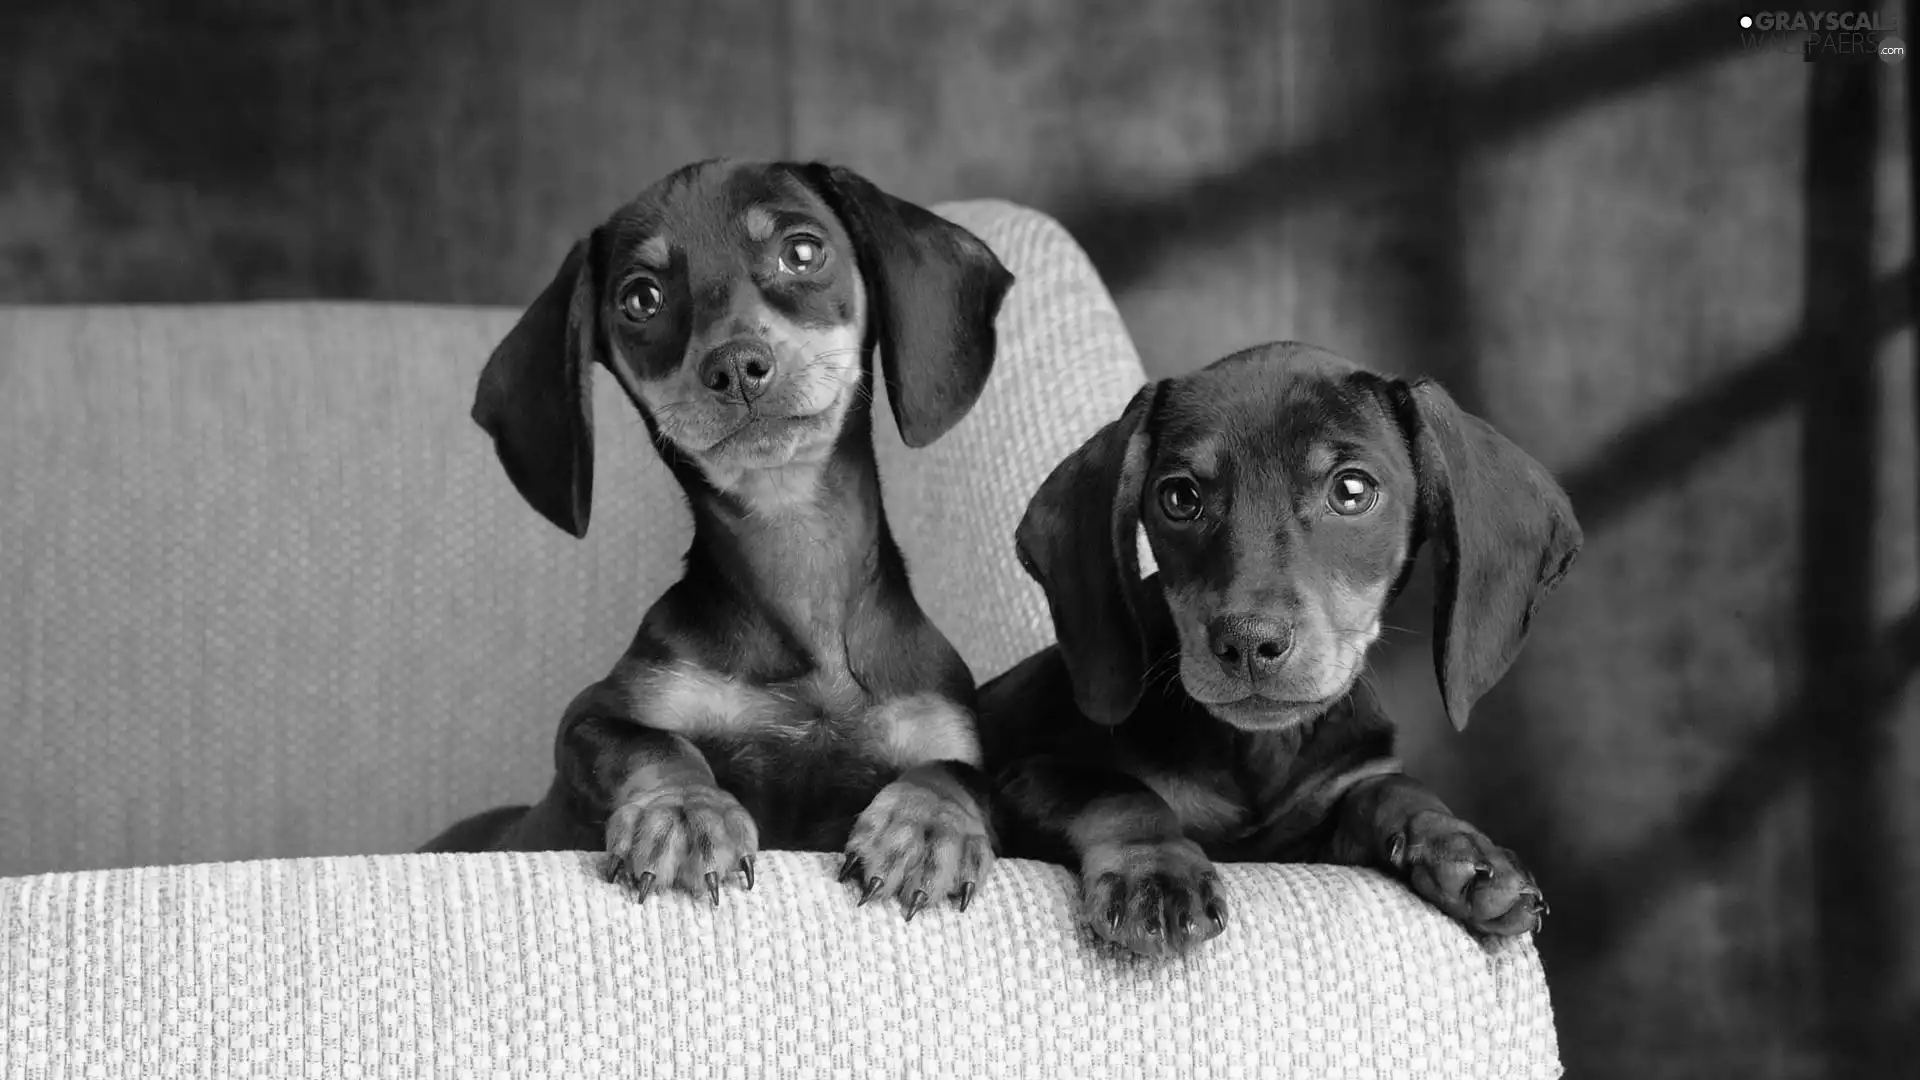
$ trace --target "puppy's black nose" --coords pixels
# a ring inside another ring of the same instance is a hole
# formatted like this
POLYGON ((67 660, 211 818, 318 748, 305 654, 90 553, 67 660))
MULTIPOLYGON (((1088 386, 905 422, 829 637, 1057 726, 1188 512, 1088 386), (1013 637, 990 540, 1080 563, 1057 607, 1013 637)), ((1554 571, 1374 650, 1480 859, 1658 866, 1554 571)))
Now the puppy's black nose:
POLYGON ((745 403, 756 399, 768 388, 774 374, 775 360, 771 348, 763 342, 752 340, 729 341, 709 351, 700 364, 698 374, 703 386, 725 398, 745 403))
POLYGON ((1225 668, 1236 674, 1244 673, 1253 678, 1266 673, 1277 666, 1290 650, 1293 642, 1292 625, 1254 615, 1239 614, 1216 617, 1207 625, 1210 649, 1225 668))

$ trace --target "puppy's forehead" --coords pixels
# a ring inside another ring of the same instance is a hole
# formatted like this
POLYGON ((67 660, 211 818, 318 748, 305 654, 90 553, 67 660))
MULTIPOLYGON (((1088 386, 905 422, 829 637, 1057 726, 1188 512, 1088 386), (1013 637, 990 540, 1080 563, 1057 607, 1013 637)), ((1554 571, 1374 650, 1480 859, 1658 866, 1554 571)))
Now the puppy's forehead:
POLYGON ((642 262, 667 250, 726 249, 737 247, 743 240, 761 242, 800 219, 833 229, 838 223, 821 198, 787 167, 758 163, 715 161, 689 166, 663 178, 615 213, 610 223, 617 248, 635 252, 642 262))
POLYGON ((1280 472, 1318 476, 1358 449, 1385 445, 1392 435, 1388 418, 1365 376, 1356 369, 1330 370, 1256 361, 1242 365, 1213 366, 1169 384, 1157 417, 1155 458, 1164 465, 1180 466, 1208 476, 1233 471, 1259 471, 1262 464, 1280 472))

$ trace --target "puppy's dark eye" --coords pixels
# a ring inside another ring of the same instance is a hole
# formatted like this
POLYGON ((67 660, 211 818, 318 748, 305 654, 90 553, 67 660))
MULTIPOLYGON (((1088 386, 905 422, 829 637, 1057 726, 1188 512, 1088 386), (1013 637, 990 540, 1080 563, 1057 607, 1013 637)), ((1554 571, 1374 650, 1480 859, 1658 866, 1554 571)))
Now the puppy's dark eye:
POLYGON ((1343 516, 1357 516, 1370 510, 1378 503, 1379 493, 1377 482, 1365 473, 1357 470, 1345 470, 1335 476, 1328 497, 1329 506, 1334 512, 1343 516))
POLYGON ((626 318, 636 323, 644 322, 658 312, 664 300, 664 295, 660 286, 650 279, 642 278, 629 283, 622 292, 619 301, 620 310, 626 318))
POLYGON ((1191 521, 1199 515, 1202 509, 1201 494, 1194 482, 1185 478, 1171 478, 1158 485, 1158 496, 1162 511, 1169 520, 1182 522, 1191 521))
POLYGON ((815 272, 825 263, 826 248, 819 239, 806 235, 797 235, 787 239, 783 245, 780 260, 780 269, 787 274, 803 275, 815 272))

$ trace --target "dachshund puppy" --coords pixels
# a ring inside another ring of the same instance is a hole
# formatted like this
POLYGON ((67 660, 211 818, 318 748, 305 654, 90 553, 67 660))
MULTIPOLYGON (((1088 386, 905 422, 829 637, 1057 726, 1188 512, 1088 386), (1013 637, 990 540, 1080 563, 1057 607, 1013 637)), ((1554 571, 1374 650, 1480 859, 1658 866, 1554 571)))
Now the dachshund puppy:
POLYGON ((1547 905, 1519 860, 1458 817, 1395 762, 1393 726, 1360 676, 1366 654, 1423 541, 1438 551, 1435 664, 1447 711, 1456 727, 1517 655, 1537 604, 1568 570, 1583 540, 1567 497, 1541 466, 1434 385, 1383 377, 1317 348, 1287 342, 1248 349, 1189 376, 1153 383, 1044 481, 1016 531, 1018 557, 1048 598, 1059 641, 981 688, 981 726, 1005 813, 1004 852, 1078 866, 1086 918, 1097 935, 1144 955, 1176 955, 1224 930, 1229 912, 1210 860, 1327 862, 1381 867, 1475 932, 1506 936, 1534 930, 1547 905), (1136 544, 1142 525, 1159 572, 1142 582, 1136 544))
POLYGON ((523 497, 562 530, 585 535, 592 475, 591 364, 607 367, 644 418, 658 450, 687 495, 695 525, 683 577, 651 606, 621 662, 567 707, 556 738, 556 780, 537 806, 490 811, 447 830, 427 850, 600 848, 610 855, 608 874, 644 900, 658 884, 719 898, 721 882, 737 871, 750 889, 757 848, 846 851, 842 881, 857 874, 862 904, 877 895, 900 896, 909 919, 932 899, 954 898, 963 911, 993 859, 987 790, 974 723, 974 680, 963 659, 920 610, 884 516, 872 440, 870 385, 877 346, 894 419, 907 446, 926 446, 957 423, 978 398, 995 358, 995 316, 1013 277, 975 235, 838 167, 708 161, 676 171, 621 208, 573 248, 555 278, 493 353, 481 376, 473 413, 523 497))

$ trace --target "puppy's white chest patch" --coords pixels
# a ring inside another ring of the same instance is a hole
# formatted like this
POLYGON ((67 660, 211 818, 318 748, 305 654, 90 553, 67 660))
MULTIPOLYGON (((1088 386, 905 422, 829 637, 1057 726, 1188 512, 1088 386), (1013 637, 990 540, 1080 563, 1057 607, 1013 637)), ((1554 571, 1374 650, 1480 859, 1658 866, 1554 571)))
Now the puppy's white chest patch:
POLYGON ((1215 837, 1233 832, 1243 824, 1247 816, 1247 809, 1231 784, 1220 778, 1203 776, 1197 778, 1177 773, 1142 771, 1135 774, 1159 795, 1175 812, 1185 833, 1194 837, 1215 837))
POLYGON ((786 729, 792 725, 780 723, 800 709, 799 703, 763 688, 687 663, 674 663, 644 672, 627 685, 633 715, 649 726, 690 738, 737 737, 786 729))
POLYGON ((959 761, 978 766, 981 761, 981 753, 971 714, 955 703, 937 694, 916 694, 877 704, 866 716, 866 728, 874 742, 875 755, 888 763, 904 768, 935 761, 959 761))
POLYGON ((821 671, 800 683, 774 688, 759 686, 682 661, 650 670, 634 678, 627 686, 632 714, 648 726, 692 739, 781 740, 796 744, 813 739, 839 740, 854 731, 856 741, 845 746, 857 754, 903 769, 934 761, 959 761, 978 766, 982 755, 970 712, 938 694, 913 694, 873 705, 845 668, 821 671))

